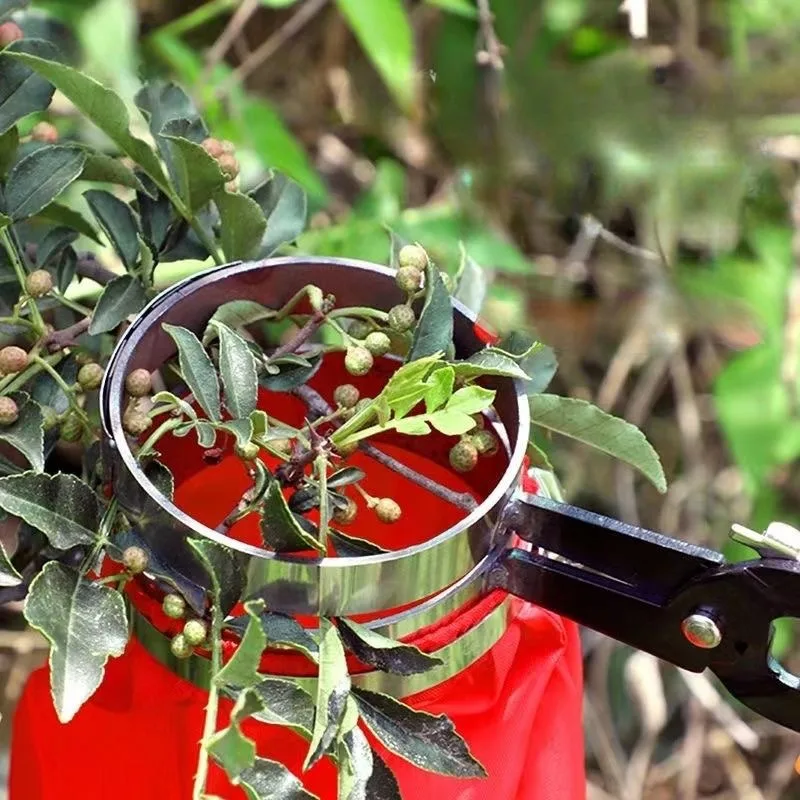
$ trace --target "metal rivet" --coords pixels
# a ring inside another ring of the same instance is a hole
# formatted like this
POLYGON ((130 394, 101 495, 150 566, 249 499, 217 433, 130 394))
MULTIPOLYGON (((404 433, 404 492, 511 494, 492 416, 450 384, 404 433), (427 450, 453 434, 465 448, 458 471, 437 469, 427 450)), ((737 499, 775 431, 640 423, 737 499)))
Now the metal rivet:
POLYGON ((711 649, 716 647, 721 643, 722 637, 721 631, 715 620, 705 613, 694 613, 684 619, 680 626, 684 636, 693 646, 704 649, 711 649))

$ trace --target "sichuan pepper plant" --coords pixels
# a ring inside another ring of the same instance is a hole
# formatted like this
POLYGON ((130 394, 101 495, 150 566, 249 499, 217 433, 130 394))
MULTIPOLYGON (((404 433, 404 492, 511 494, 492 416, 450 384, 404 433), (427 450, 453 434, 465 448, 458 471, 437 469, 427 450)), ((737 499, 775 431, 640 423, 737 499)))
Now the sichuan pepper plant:
MULTIPOLYGON (((145 576, 164 589, 163 613, 180 624, 170 649, 178 660, 205 653, 210 659, 211 681, 192 799, 204 798, 212 759, 252 798, 311 797, 283 764, 262 758, 239 727, 247 717, 283 725, 309 742, 304 769, 327 757, 337 764, 340 798, 399 797, 398 783, 364 734, 365 727, 397 755, 422 769, 470 779, 486 774, 448 718, 416 711, 393 697, 352 685, 346 652, 377 670, 409 675, 440 665, 439 659, 349 620, 322 616, 315 631, 265 607, 263 600, 246 596, 243 570, 235 550, 208 540, 189 541, 209 579, 210 592, 197 589, 153 554, 102 482, 96 396, 115 337, 156 293, 156 267, 172 261, 212 262, 265 258, 300 234, 305 222, 305 200, 297 187, 274 173, 246 194, 238 186, 238 160, 230 144, 213 137, 184 91, 170 83, 145 84, 135 98, 148 139, 135 134, 127 107, 118 95, 66 64, 48 42, 24 39, 13 21, 0 22, 0 220, 0 475, 0 508, 18 525, 16 546, 0 547, 0 593, 4 602, 24 599, 25 619, 49 640, 52 693, 58 717, 67 724, 101 683, 107 659, 123 654, 130 634, 126 585, 145 576), (106 149, 60 138, 58 129, 42 117, 56 90, 105 135, 106 149), (314 697, 293 680, 259 673, 263 652, 274 646, 291 647, 319 667, 314 697), (74 287, 89 278, 102 289, 87 305, 74 299, 74 287), (217 729, 220 697, 234 702, 228 727, 217 729), (235 653, 223 664, 222 637, 240 636, 235 653)), ((501 446, 492 424, 494 393, 480 383, 488 375, 520 380, 528 387, 533 422, 539 433, 561 433, 599 448, 640 470, 663 490, 665 482, 658 458, 639 430, 580 400, 544 393, 557 365, 550 349, 519 333, 461 360, 453 348, 453 292, 460 293, 481 271, 465 254, 453 276, 440 271, 421 246, 392 238, 389 261, 407 301, 388 310, 342 306, 311 284, 277 309, 241 300, 222 305, 201 333, 165 325, 178 354, 155 375, 140 369, 127 375, 123 426, 144 473, 165 497, 172 497, 174 481, 158 450, 162 436, 192 437, 211 459, 230 452, 241 461, 251 483, 218 527, 222 533, 251 515, 258 519, 264 547, 280 553, 356 556, 384 551, 359 533, 359 515, 372 514, 385 525, 400 525, 411 516, 401 497, 372 496, 368 474, 348 461, 356 451, 468 513, 476 501, 423 476, 379 448, 380 434, 420 437, 436 432, 450 438, 449 463, 453 471, 467 473, 501 446), (354 380, 368 374, 379 359, 394 359, 395 370, 375 396, 365 397, 348 381, 324 397, 310 385, 325 358, 338 358, 354 380), (291 394, 306 404, 305 422, 298 428, 259 403, 259 390, 291 394)), ((546 458, 532 441, 531 463, 547 468, 546 458)))

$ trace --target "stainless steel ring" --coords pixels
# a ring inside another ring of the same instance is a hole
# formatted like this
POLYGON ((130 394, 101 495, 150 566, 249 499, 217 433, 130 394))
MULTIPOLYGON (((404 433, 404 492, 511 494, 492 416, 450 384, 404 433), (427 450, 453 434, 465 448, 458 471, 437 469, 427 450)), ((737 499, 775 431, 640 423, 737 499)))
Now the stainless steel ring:
MULTIPOLYGON (((490 550, 492 529, 498 514, 518 484, 529 428, 529 410, 523 384, 502 378, 487 383, 497 390, 495 407, 509 442, 510 453, 505 471, 484 501, 463 520, 423 544, 383 554, 356 558, 328 558, 313 560, 278 554, 234 540, 197 522, 160 494, 139 468, 122 429, 125 378, 130 371, 142 367, 154 372, 175 354, 174 342, 160 329, 164 321, 200 332, 218 306, 234 299, 248 299, 268 305, 280 305, 310 283, 336 296, 338 305, 366 305, 386 309, 404 300, 389 268, 364 262, 325 258, 279 258, 261 262, 227 265, 190 277, 153 300, 122 336, 108 366, 99 397, 104 432, 103 461, 118 501, 150 547, 200 585, 207 585, 207 578, 184 541, 190 536, 209 538, 241 553, 247 560, 249 596, 261 595, 272 609, 289 613, 351 616, 402 607, 436 595, 466 577, 490 550)), ((484 347, 474 330, 475 316, 455 300, 454 338, 457 355, 462 358, 484 347)))

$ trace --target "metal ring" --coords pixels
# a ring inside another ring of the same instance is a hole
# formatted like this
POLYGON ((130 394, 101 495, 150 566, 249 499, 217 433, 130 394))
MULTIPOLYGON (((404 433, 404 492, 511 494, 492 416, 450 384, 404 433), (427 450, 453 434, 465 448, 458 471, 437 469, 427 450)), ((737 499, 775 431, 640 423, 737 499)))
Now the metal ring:
MULTIPOLYGON (((423 544, 378 555, 355 558, 326 558, 315 560, 282 555, 229 538, 201 524, 163 497, 139 468, 122 428, 125 377, 131 370, 143 367, 153 371, 174 355, 175 345, 160 327, 165 322, 200 331, 219 305, 234 299, 249 299, 269 305, 281 304, 311 282, 347 305, 367 305, 387 309, 403 300, 391 269, 365 262, 325 258, 279 258, 261 262, 227 265, 190 277, 153 300, 121 337, 107 369, 100 392, 100 408, 104 431, 103 460, 118 502, 151 548, 201 586, 209 581, 184 541, 188 537, 202 537, 218 542, 247 557, 248 596, 261 595, 272 609, 289 613, 349 616, 400 607, 432 596, 462 579, 485 557, 490 547, 493 521, 518 484, 529 428, 529 410, 524 386, 518 381, 495 379, 486 383, 497 390, 495 407, 512 446, 506 469, 484 501, 463 520, 423 544)), ((484 347, 474 332, 475 316, 455 299, 454 340, 460 358, 484 347)))

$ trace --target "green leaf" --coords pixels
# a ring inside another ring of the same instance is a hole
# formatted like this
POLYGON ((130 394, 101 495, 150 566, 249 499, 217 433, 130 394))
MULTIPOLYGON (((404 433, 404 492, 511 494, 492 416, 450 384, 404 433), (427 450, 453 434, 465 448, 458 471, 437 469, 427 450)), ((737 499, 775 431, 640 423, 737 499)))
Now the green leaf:
POLYGON ((286 679, 268 678, 252 689, 261 697, 265 708, 253 715, 259 721, 290 728, 306 739, 311 740, 314 721, 315 707, 313 698, 293 681, 286 679))
POLYGON ((262 5, 273 8, 285 8, 290 6, 297 2, 297 0, 258 0, 262 5))
POLYGON ((109 183, 127 187, 139 191, 144 191, 144 187, 132 170, 119 159, 100 153, 88 153, 80 179, 98 183, 109 183))
POLYGON ((216 370, 201 343, 193 333, 186 328, 165 324, 163 328, 173 339, 177 346, 181 373, 189 389, 210 419, 220 421, 220 388, 216 370))
POLYGON ((539 342, 533 337, 525 332, 515 331, 503 339, 494 349, 513 357, 530 379, 526 388, 529 395, 542 392, 546 389, 556 372, 558 365, 555 354, 551 348, 539 342))
POLYGON ((336 471, 329 476, 327 480, 327 487, 330 489, 346 486, 357 482, 364 479, 365 475, 364 471, 356 467, 345 467, 336 471))
POLYGON ((122 594, 111 588, 87 581, 75 570, 57 562, 48 562, 31 584, 24 611, 27 622, 43 634, 51 644, 49 660, 51 688, 58 719, 63 723, 69 722, 84 703, 100 685, 108 658, 120 656, 126 647, 128 634, 125 604, 122 594))
POLYGON ((337 554, 340 557, 360 557, 379 554, 389 552, 383 548, 367 540, 345 534, 341 531, 329 530, 329 538, 333 544, 337 554))
POLYGON ((405 361, 410 362, 442 352, 446 352, 452 343, 453 333, 453 309, 450 295, 444 284, 438 268, 429 262, 426 268, 426 293, 425 302, 416 327, 411 348, 405 361))
POLYGON ((57 226, 49 231, 37 246, 36 255, 36 262, 38 267, 45 267, 52 261, 56 261, 63 251, 77 239, 79 235, 76 231, 64 226, 57 226))
POLYGON ((142 310, 147 303, 148 299, 145 288, 138 279, 130 275, 122 275, 113 279, 105 286, 95 309, 89 329, 89 335, 95 335, 113 330, 130 316, 142 310))
POLYGON ((260 207, 267 222, 266 233, 260 241, 259 255, 263 258, 269 256, 282 244, 293 241, 305 230, 307 218, 307 209, 308 203, 306 194, 300 186, 283 175, 277 173, 249 193, 250 198, 260 207))
POLYGON ((290 132, 286 128, 280 116, 274 108, 261 99, 247 98, 241 109, 241 119, 243 128, 250 138, 250 145, 265 165, 273 167, 296 181, 320 202, 326 202, 328 193, 319 176, 311 164, 305 151, 290 132))
MULTIPOLYGON (((430 428, 425 418, 418 416, 398 420, 394 426, 398 433, 405 435, 426 435, 430 432, 430 428)), ((446 425, 446 412, 440 416, 440 421, 444 420, 441 424, 446 425)))
POLYGON ((293 355, 288 355, 279 359, 275 359, 270 362, 270 367, 280 367, 278 374, 273 375, 267 374, 261 375, 259 382, 261 386, 271 391, 280 392, 290 391, 300 385, 304 384, 316 371, 321 359, 321 352, 306 358, 299 358, 293 355))
POLYGON ((459 16, 469 19, 478 19, 478 14, 475 5, 469 0, 424 0, 428 5, 435 6, 459 16))
POLYGON ((482 308, 487 295, 489 284, 489 278, 485 270, 463 251, 461 264, 454 297, 477 315, 482 308))
POLYGON ((250 300, 235 300, 224 304, 218 308, 209 321, 203 336, 203 344, 208 345, 218 336, 216 322, 220 322, 232 329, 243 328, 255 322, 274 317, 277 311, 250 300))
POLYGON ((337 0, 337 6, 402 110, 409 111, 413 102, 415 73, 413 39, 411 25, 401 0, 337 0))
POLYGON ((35 472, 44 472, 44 439, 42 427, 43 420, 40 406, 26 394, 18 393, 11 396, 16 401, 19 411, 18 419, 11 425, 0 427, 0 439, 13 447, 25 457, 35 472))
POLYGON ((264 609, 264 601, 259 599, 245 602, 244 607, 246 614, 250 617, 245 633, 230 659, 214 677, 215 683, 219 686, 227 685, 239 688, 245 688, 256 686, 264 679, 258 672, 262 654, 267 644, 267 638, 262 627, 260 616, 264 609))
MULTIPOLYGON (((301 652, 313 661, 318 661, 318 644, 310 634, 293 617, 276 612, 267 611, 260 614, 261 625, 268 642, 272 645, 281 645, 290 647, 301 652)), ((241 636, 245 633, 251 619, 245 615, 228 620, 225 627, 235 631, 241 636)))
POLYGON ((495 391, 478 386, 467 386, 456 391, 449 399, 445 407, 448 412, 457 412, 469 415, 479 413, 488 409, 491 405, 495 397, 495 391))
POLYGON ((242 555, 220 544, 207 540, 201 540, 189 539, 188 543, 205 569, 211 579, 213 592, 221 614, 227 615, 230 611, 239 601, 246 584, 246 575, 243 565, 243 559, 242 555))
POLYGON ((366 795, 369 800, 402 800, 402 796, 400 790, 397 780, 393 773, 376 751, 372 749, 373 762, 372 765, 372 772, 366 788, 366 795))
POLYGON ((37 214, 35 218, 66 226, 86 236, 99 244, 103 243, 96 229, 78 212, 69 207, 56 203, 52 203, 37 214))
POLYGON ((426 411, 430 413, 440 408, 446 403, 452 392, 455 378, 455 372, 453 368, 449 367, 436 370, 427 380, 426 383, 427 389, 424 396, 426 411))
POLYGON ((0 543, 0 587, 11 587, 20 585, 23 579, 11 562, 2 543, 0 543))
POLYGON ((229 432, 235 437, 236 446, 243 447, 247 445, 253 438, 253 424, 251 418, 247 417, 243 419, 235 419, 222 424, 220 427, 229 432))
POLYGON ((260 696, 249 688, 239 694, 230 715, 230 723, 228 727, 215 733, 205 747, 213 759, 222 766, 230 779, 234 784, 243 771, 253 765, 256 757, 256 748, 254 742, 242 734, 240 727, 242 720, 263 709, 263 702, 260 696))
POLYGON ((5 189, 6 205, 6 212, 13 220, 21 220, 33 216, 47 206, 57 197, 80 175, 87 155, 81 148, 61 145, 46 145, 37 149, 16 163, 9 173, 5 189))
MULTIPOLYGON (((4 177, 15 160, 19 143, 19 135, 16 127, 12 127, 2 134, 0 134, 0 177, 4 177)), ((2 86, 2 77, 0 77, 0 86, 2 86)), ((0 65, 2 62, 2 57, 0 54, 0 65)))
POLYGON ((314 550, 321 554, 325 552, 323 544, 316 538, 305 531, 299 524, 291 512, 277 480, 273 480, 270 484, 265 496, 261 521, 261 531, 265 545, 280 553, 314 550))
POLYGON ((229 260, 245 260, 255 256, 259 251, 259 247, 267 227, 267 222, 258 203, 249 197, 240 193, 221 190, 214 195, 215 203, 219 211, 221 223, 221 243, 225 257, 229 260))
POLYGON ((147 462, 143 470, 147 478, 163 496, 169 500, 173 499, 175 484, 173 475, 169 468, 157 460, 152 460, 147 462))
POLYGON ((247 418, 257 408, 258 394, 258 378, 255 360, 246 341, 223 323, 217 321, 212 323, 217 328, 220 341, 219 356, 219 366, 225 394, 225 404, 233 417, 237 419, 247 418))
POLYGON ((15 52, 23 52, 46 57, 53 57, 57 55, 57 50, 51 43, 40 40, 27 40, 23 39, 10 45, 0 53, 0 133, 6 132, 21 119, 32 113, 45 110, 50 104, 54 91, 52 85, 34 72, 31 68, 15 60, 11 55, 15 52))
POLYGON ((343 735, 339 747, 340 761, 338 793, 339 800, 366 800, 372 796, 367 794, 367 786, 373 770, 373 753, 365 734, 355 725, 343 735))
POLYGON ((459 436, 473 429, 476 424, 475 420, 468 414, 457 411, 442 410, 427 417, 428 422, 438 431, 447 436, 459 436))
POLYGON ((479 762, 472 756, 466 743, 456 731, 451 720, 444 715, 433 715, 426 712, 414 710, 402 702, 384 694, 353 687, 352 693, 358 704, 361 718, 371 731, 387 749, 407 761, 424 770, 460 778, 485 777, 486 772, 479 762))
POLYGON ((43 532, 55 549, 65 550, 77 545, 91 544, 96 540, 102 509, 97 495, 85 484, 75 476, 62 474, 49 475, 27 472, 0 478, 0 507, 10 514, 20 517, 31 526, 43 532))
POLYGON ((161 165, 153 149, 143 141, 133 136, 129 129, 129 117, 124 101, 114 92, 88 76, 73 68, 54 61, 27 54, 9 53, 11 57, 28 66, 50 82, 76 106, 80 112, 111 138, 124 153, 129 156, 166 192, 169 188, 161 165))
POLYGON ((180 136, 162 134, 162 138, 174 144, 176 177, 179 193, 191 211, 196 211, 208 203, 216 190, 223 187, 226 181, 220 169, 218 162, 198 144, 180 136))
POLYGON ((88 190, 83 194, 94 216, 107 236, 128 271, 132 271, 136 266, 139 255, 139 226, 135 216, 129 205, 108 192, 101 190, 88 190))
POLYGON ((359 660, 382 671, 403 675, 408 675, 422 673, 443 663, 441 659, 424 653, 416 647, 393 640, 351 620, 339 619, 339 632, 346 647, 352 651, 359 660))
POLYGON ((351 683, 344 649, 336 627, 328 618, 320 617, 320 635, 319 674, 317 684, 316 710, 312 740, 303 767, 304 771, 314 765, 326 752, 335 739, 347 702, 351 687, 351 683))
POLYGON ((606 413, 587 401, 547 394, 542 394, 529 397, 532 424, 569 437, 600 450, 626 463, 642 472, 662 494, 666 490, 666 480, 659 457, 642 432, 632 424, 606 413))
POLYGON ((509 356, 492 348, 486 348, 472 355, 465 361, 456 362, 452 365, 458 378, 467 379, 488 375, 493 376, 508 377, 526 381, 530 380, 529 376, 515 360, 509 356))
POLYGON ((318 800, 315 795, 311 794, 305 790, 299 780, 281 763, 257 757, 252 767, 244 771, 240 776, 238 785, 245 793, 248 800, 318 800))

